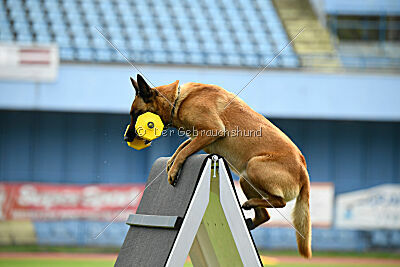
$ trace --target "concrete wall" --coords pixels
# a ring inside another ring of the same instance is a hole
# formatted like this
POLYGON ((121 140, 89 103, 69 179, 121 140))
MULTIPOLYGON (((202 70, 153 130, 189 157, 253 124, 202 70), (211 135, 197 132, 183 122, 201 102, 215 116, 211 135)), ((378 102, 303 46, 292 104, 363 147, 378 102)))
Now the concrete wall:
MULTIPOLYGON (((129 116, 113 114, 36 112, 2 111, 0 115, 0 149, 0 181, 25 181, 67 183, 125 183, 144 182, 155 159, 161 156, 170 156, 185 138, 176 135, 155 140, 150 148, 140 151, 129 148, 123 140, 123 134, 126 126, 129 122, 129 116)), ((338 193, 364 188, 383 183, 400 183, 400 124, 391 122, 368 122, 273 119, 276 124, 293 139, 306 156, 312 182, 334 182, 338 193)))
MULTIPOLYGON (((240 95, 253 109, 269 117, 284 118, 389 121, 400 121, 400 76, 392 74, 352 73, 312 73, 301 71, 281 71, 267 69, 254 80, 240 95)), ((118 113, 127 114, 134 95, 134 91, 129 80, 129 76, 135 76, 137 71, 129 66, 102 65, 74 65, 62 64, 60 68, 59 77, 55 83, 46 83, 0 82, 0 109, 56 111, 84 112, 118 113)), ((238 92, 260 71, 256 69, 203 68, 195 67, 163 66, 139 66, 155 86, 171 83, 178 79, 183 83, 188 82, 196 82, 216 84, 221 86, 232 92, 238 92)))

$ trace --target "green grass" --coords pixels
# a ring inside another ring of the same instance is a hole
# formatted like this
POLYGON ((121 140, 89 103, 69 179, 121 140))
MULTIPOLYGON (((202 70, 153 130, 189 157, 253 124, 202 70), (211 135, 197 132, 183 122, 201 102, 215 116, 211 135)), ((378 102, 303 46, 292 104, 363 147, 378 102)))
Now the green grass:
POLYGON ((316 267, 365 267, 363 266, 372 267, 388 267, 387 265, 383 264, 378 265, 374 264, 362 265, 364 264, 304 264, 298 263, 296 264, 285 264, 269 265, 267 266, 280 267, 303 267, 307 266, 316 267))
MULTIPOLYGON (((110 260, 69 260, 59 259, 61 260, 53 259, 0 259, 0 267, 23 267, 27 266, 32 267, 51 267, 55 266, 60 267, 108 267, 114 265, 114 261, 110 260)), ((363 266, 352 264, 353 265, 341 264, 317 264, 278 264, 271 266, 282 267, 301 267, 310 266, 337 267, 335 266, 344 267, 348 267, 363 266)), ((368 267, 382 267, 385 265, 368 265, 368 267)), ((185 263, 184 267, 189 267, 193 266, 189 263, 185 263)))
POLYGON ((83 247, 77 246, 50 246, 42 245, 44 246, 34 245, 16 245, 12 246, 6 245, 0 245, 0 252, 51 252, 74 253, 118 253, 120 248, 114 247, 93 247, 81 246, 83 247))
MULTIPOLYGON (((119 253, 119 248, 113 247, 95 247, 63 246, 49 246, 27 245, 8 246, 0 245, 0 252, 52 252, 75 253, 119 253)), ((313 257, 349 257, 372 258, 377 258, 400 259, 400 251, 378 251, 358 252, 348 251, 350 252, 330 251, 313 251, 313 257)), ((294 250, 259 250, 260 254, 272 257, 277 256, 298 256, 298 252, 294 250)))
MULTIPOLYGON (((400 251, 369 251, 365 252, 347 251, 313 251, 313 257, 342 257, 340 258, 346 257, 369 258, 395 259, 400 259, 400 251)), ((271 256, 269 257, 280 256, 299 256, 298 252, 294 250, 287 251, 283 250, 275 251, 277 250, 259 250, 260 255, 271 256)))
MULTIPOLYGON (((92 267, 114 266, 114 260, 102 259, 74 259, 70 260, 66 259, 27 259, 17 258, 15 259, 0 259, 0 267, 18 267, 22 266, 43 267, 48 267, 52 266, 63 267, 69 266, 74 267, 92 267)), ((20 245, 18 246, 0 246, 0 252, 52 252, 75 253, 118 253, 119 248, 111 247, 83 247, 61 246, 54 246, 20 245)), ((346 257, 369 258, 396 259, 400 259, 400 252, 398 251, 389 252, 385 251, 371 251, 369 252, 314 252, 313 257, 346 257)), ((303 267, 308 266, 317 267, 315 266, 332 267, 336 266, 343 267, 360 267, 363 265, 353 264, 336 264, 332 263, 322 264, 311 263, 310 264, 302 263, 293 264, 291 263, 280 263, 276 265, 269 265, 267 266, 286 267, 303 267)), ((297 251, 280 251, 260 250, 260 254, 270 257, 281 256, 295 256, 299 257, 297 251)), ((385 265, 373 264, 369 264, 368 267, 379 267, 385 265)), ((184 267, 189 267, 193 265, 186 263, 184 267)))
POLYGON ((60 267, 72 267, 76 266, 77 267, 107 267, 115 265, 113 260, 68 260, 46 259, 0 259, 0 267, 27 267, 25 266, 33 267, 51 267, 55 266, 60 267))

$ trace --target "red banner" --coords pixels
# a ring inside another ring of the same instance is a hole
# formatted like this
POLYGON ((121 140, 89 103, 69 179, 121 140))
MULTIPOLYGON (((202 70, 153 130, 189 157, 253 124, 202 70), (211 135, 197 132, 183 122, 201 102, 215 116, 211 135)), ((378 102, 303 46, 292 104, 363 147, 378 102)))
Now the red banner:
POLYGON ((144 188, 144 184, 107 185, 103 184, 99 185, 80 185, 58 184, 26 183, 0 183, 0 220, 16 220, 20 219, 43 220, 78 219, 103 220, 111 220, 120 213, 121 213, 117 220, 121 221, 125 221, 128 215, 135 212, 140 201, 144 188))

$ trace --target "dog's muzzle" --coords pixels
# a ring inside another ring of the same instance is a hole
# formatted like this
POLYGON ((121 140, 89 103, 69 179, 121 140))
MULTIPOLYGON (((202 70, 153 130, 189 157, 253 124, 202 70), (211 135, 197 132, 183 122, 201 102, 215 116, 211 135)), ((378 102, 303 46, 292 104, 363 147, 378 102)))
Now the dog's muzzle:
POLYGON ((131 147, 137 150, 140 150, 147 147, 151 145, 151 141, 161 136, 164 128, 164 125, 160 117, 156 114, 150 112, 146 112, 139 116, 136 121, 133 128, 132 123, 128 125, 124 135, 124 141, 131 147))
POLYGON ((136 134, 135 129, 131 126, 130 125, 126 132, 124 136, 124 141, 127 142, 132 142, 136 136, 136 134))

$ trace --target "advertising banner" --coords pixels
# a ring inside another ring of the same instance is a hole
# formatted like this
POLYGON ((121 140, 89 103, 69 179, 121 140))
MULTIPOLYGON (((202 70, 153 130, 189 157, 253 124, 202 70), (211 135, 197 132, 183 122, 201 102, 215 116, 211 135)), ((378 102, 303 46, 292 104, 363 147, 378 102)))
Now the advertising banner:
MULTIPOLYGON (((103 184, 97 185, 81 185, 59 184, 33 183, 0 183, 0 206, 1 204, 0 217, 1 220, 18 220, 23 219, 44 220, 82 219, 112 221, 117 214, 122 213, 117 219, 119 221, 125 221, 129 214, 135 213, 141 198, 145 185, 141 184, 109 185, 103 184)), ((310 206, 312 222, 314 227, 329 227, 332 222, 332 216, 334 196, 334 186, 330 183, 312 183, 311 187, 310 206)), ((286 220, 292 221, 291 214, 295 201, 295 199, 287 204, 286 208, 274 209, 268 209, 272 219, 268 223, 262 226, 290 226, 286 220)), ((245 202, 246 199, 238 183, 235 183, 236 188, 241 204, 245 202)), ((252 217, 254 213, 253 211, 244 211, 247 218, 252 217)))
POLYGON ((0 203, 1 207, 0 216, 0 220, 17 220, 21 219, 44 220, 79 219, 102 220, 111 220, 122 211, 122 214, 116 220, 125 221, 128 215, 135 212, 139 203, 144 188, 144 184, 112 185, 80 185, 58 184, 26 183, 0 183, 0 203))
POLYGON ((56 80, 58 74, 59 60, 59 55, 58 46, 55 44, 50 44, 46 45, 42 44, 29 45, 25 44, 7 43, 0 43, 0 79, 15 80, 24 80, 38 82, 52 82, 56 80))
POLYGON ((365 230, 382 229, 400 229, 400 184, 385 184, 364 190, 360 190, 338 195, 336 201, 336 226, 340 228, 365 230))

